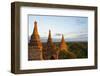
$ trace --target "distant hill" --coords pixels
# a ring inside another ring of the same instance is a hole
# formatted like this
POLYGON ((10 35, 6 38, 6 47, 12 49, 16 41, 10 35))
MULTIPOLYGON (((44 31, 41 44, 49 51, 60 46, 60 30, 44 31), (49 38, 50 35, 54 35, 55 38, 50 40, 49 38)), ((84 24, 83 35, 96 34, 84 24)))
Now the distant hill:
MULTIPOLYGON (((87 42, 87 39, 82 38, 80 39, 76 38, 72 38, 68 39, 66 37, 65 41, 68 42, 87 42)), ((61 41, 60 37, 59 39, 57 38, 53 38, 53 42, 60 42, 61 41)), ((45 37, 41 37, 41 41, 43 42, 47 42, 47 39, 49 39, 45 37)))
MULTIPOLYGON (((67 38, 65 39, 66 42, 87 42, 88 38, 67 38)), ((47 42, 47 40, 48 38, 47 37, 40 37, 40 38, 42 42, 47 42)), ((60 38, 53 38, 53 42, 60 42, 61 40, 60 38)), ((28 37, 28 40, 30 40, 30 37, 28 37)), ((29 41, 28 42, 29 42, 29 41)))

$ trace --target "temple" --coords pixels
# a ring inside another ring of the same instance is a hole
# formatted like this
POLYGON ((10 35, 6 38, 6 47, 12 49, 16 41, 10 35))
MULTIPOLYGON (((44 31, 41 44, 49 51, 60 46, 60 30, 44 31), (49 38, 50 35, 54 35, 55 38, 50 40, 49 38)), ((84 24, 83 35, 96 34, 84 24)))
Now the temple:
POLYGON ((34 25, 34 29, 29 42, 28 45, 28 60, 44 60, 57 59, 61 59, 60 56, 60 52, 64 51, 63 52, 67 55, 68 55, 68 58, 72 58, 76 57, 72 55, 75 55, 73 54, 69 51, 68 50, 68 46, 65 41, 64 38, 63 34, 62 37, 59 47, 60 48, 56 47, 56 46, 53 42, 51 34, 51 30, 49 30, 49 35, 48 36, 47 43, 43 44, 40 39, 40 37, 38 31, 37 23, 35 20, 34 25))
POLYGON ((57 51, 56 47, 53 42, 52 39, 51 35, 51 31, 49 29, 49 33, 47 43, 45 49, 42 51, 44 52, 43 56, 45 60, 52 59, 58 59, 57 51))
POLYGON ((66 50, 67 52, 68 48, 68 47, 64 39, 64 38, 63 34, 62 37, 61 42, 59 48, 60 46, 60 50, 66 50))
POLYGON ((42 44, 40 40, 39 34, 38 33, 37 22, 35 20, 34 25, 34 29, 32 34, 31 37, 28 49, 29 51, 28 55, 29 53, 28 57, 29 55, 29 60, 39 60, 43 59, 42 52, 42 44))

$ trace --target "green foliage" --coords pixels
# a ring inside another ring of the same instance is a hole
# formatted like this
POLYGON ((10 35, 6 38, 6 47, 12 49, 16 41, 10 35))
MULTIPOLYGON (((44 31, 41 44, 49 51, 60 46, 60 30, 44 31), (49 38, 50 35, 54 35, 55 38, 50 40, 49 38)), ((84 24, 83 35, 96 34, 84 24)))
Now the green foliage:
MULTIPOLYGON (((59 55, 59 59, 67 59, 72 58, 70 59, 77 58, 87 58, 88 56, 88 42, 68 42, 66 43, 68 47, 68 51, 70 52, 67 52, 63 50, 64 51, 60 51, 59 55)), ((57 52, 59 49, 59 42, 57 42, 53 43, 56 45, 57 52)))
POLYGON ((69 50, 74 53, 77 57, 78 58, 87 58, 88 56, 88 43, 86 42, 70 42, 68 43, 67 43, 69 47, 69 50))
POLYGON ((59 54, 59 59, 68 59, 68 58, 67 54, 63 51, 60 51, 59 54))
MULTIPOLYGON (((74 54, 75 54, 77 58, 87 58, 88 56, 88 43, 86 42, 69 42, 65 43, 68 45, 68 50, 74 54)), ((68 59, 66 58, 70 59, 68 57, 68 55, 67 55, 62 51, 60 54, 60 58, 64 59, 68 59)), ((57 48, 59 48, 58 45, 59 47, 59 43, 56 42, 55 45, 56 43, 57 48)))

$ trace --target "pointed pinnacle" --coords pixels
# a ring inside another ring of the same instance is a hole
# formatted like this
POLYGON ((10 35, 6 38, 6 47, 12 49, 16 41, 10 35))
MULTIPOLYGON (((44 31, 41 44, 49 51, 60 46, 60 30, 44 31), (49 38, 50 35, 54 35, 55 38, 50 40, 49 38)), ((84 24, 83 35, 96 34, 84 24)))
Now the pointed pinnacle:
POLYGON ((35 20, 34 25, 34 33, 37 34, 38 34, 37 23, 35 20))
POLYGON ((62 43, 64 41, 64 37, 62 33, 62 41, 61 39, 62 43))

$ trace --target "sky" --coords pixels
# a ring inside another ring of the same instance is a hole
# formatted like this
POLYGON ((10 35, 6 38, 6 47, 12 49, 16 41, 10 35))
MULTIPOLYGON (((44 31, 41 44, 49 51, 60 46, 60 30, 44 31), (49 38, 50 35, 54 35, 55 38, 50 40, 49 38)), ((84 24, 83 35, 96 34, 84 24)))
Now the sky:
POLYGON ((29 33, 29 37, 30 37, 33 31, 34 25, 34 21, 37 21, 38 27, 38 31, 40 36, 42 40, 45 39, 47 39, 49 31, 50 30, 51 30, 52 38, 54 38, 56 42, 57 38, 59 42, 59 39, 61 39, 62 35, 63 34, 66 41, 87 41, 88 39, 88 17, 84 17, 72 16, 52 16, 36 15, 28 15, 28 19, 29 33))

